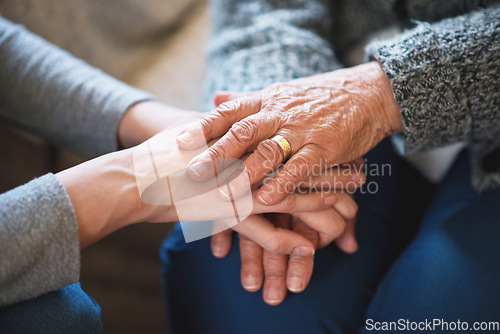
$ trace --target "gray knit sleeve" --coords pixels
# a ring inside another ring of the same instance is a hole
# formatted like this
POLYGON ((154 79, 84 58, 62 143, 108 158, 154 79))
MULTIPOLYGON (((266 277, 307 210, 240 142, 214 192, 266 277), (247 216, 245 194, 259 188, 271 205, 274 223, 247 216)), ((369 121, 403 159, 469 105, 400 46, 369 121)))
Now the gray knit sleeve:
POLYGON ((64 188, 53 174, 48 174, 24 185, 0 195, 0 306, 35 297, 44 293, 78 281, 80 265, 80 253, 76 218, 69 198, 64 188))
MULTIPOLYGON (((489 152, 500 145, 500 7, 496 6, 431 24, 418 22, 416 27, 389 40, 374 42, 368 45, 366 51, 369 58, 377 60, 381 63, 390 80, 403 117, 404 125, 405 149, 406 153, 413 153, 463 140, 469 143, 477 162, 489 152)), ((476 182, 478 188, 486 187, 476 182)))
POLYGON ((204 110, 209 110, 213 107, 212 96, 217 90, 248 91, 261 89, 273 83, 330 71, 341 67, 333 51, 331 43, 333 25, 331 13, 334 8, 327 7, 322 1, 316 0, 242 0, 214 0, 212 6, 213 36, 209 44, 209 71, 207 77, 204 110))
POLYGON ((28 31, 23 27, 0 17, 0 120, 19 126, 41 135, 58 144, 86 157, 91 157, 112 151, 117 149, 117 129, 123 113, 134 103, 153 98, 146 93, 131 87, 107 75, 28 31))

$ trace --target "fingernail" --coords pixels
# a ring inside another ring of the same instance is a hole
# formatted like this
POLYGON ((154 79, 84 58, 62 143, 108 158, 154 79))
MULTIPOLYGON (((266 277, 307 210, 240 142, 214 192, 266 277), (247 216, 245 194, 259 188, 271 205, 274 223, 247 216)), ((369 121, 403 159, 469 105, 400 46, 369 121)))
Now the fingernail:
POLYGON ((200 163, 196 163, 189 167, 189 168, 193 173, 199 177, 201 177, 206 174, 207 170, 206 166, 204 164, 200 163))
POLYGON ((254 275, 250 275, 243 278, 243 285, 245 289, 249 290, 253 290, 258 288, 259 287, 257 277, 253 276, 254 275))
POLYGON ((224 184, 226 185, 222 185, 219 189, 219 193, 220 192, 224 199, 229 201, 233 200, 234 196, 235 190, 233 186, 229 184, 224 184))
POLYGON ((304 246, 299 246, 293 250, 292 254, 300 256, 312 256, 315 254, 315 250, 312 248, 304 246))
POLYGON ((282 301, 281 294, 278 290, 270 289, 272 290, 268 291, 266 298, 267 303, 272 304, 278 304, 282 301))
POLYGON ((332 206, 335 202, 335 197, 333 196, 328 196, 326 197, 325 197, 324 201, 324 205, 327 206, 332 206))
POLYGON ((192 141, 191 134, 189 132, 185 132, 181 134, 176 139, 185 144, 190 144, 192 141))
POLYGON ((293 277, 289 280, 289 284, 288 289, 293 292, 300 292, 303 290, 303 286, 302 279, 301 279, 298 277, 293 277))
POLYGON ((262 204, 267 205, 271 202, 271 198, 270 195, 266 194, 260 194, 262 195, 258 195, 258 198, 262 204))

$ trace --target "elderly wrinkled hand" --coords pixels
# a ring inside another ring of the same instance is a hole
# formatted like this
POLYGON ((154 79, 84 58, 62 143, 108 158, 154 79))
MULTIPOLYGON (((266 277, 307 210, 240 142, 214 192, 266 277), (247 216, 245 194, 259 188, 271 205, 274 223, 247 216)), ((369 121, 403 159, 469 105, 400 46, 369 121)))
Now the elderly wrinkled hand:
POLYGON ((191 178, 203 180, 210 172, 205 162, 220 161, 225 158, 239 158, 247 152, 254 151, 245 162, 248 173, 246 181, 235 177, 229 184, 231 190, 237 197, 242 191, 241 184, 256 184, 287 159, 286 145, 270 138, 280 135, 290 147, 290 157, 283 169, 259 190, 258 199, 263 205, 271 205, 280 201, 303 182, 316 170, 322 170, 357 159, 367 152, 383 139, 392 133, 402 131, 401 115, 389 81, 379 63, 371 62, 362 65, 273 85, 260 91, 221 104, 217 109, 206 116, 196 125, 181 132, 177 139, 179 146, 186 149, 193 149, 201 145, 192 134, 202 129, 207 140, 222 136, 216 144, 191 160, 191 178))

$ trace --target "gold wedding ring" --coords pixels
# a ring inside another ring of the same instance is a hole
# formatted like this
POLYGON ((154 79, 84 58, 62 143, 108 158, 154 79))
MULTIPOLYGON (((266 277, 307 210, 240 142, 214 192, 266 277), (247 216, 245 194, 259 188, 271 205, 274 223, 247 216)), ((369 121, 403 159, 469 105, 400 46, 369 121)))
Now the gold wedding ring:
POLYGON ((270 139, 273 141, 277 143, 280 147, 282 151, 284 158, 284 160, 287 160, 292 154, 292 150, 290 144, 284 137, 280 135, 277 135, 270 139))

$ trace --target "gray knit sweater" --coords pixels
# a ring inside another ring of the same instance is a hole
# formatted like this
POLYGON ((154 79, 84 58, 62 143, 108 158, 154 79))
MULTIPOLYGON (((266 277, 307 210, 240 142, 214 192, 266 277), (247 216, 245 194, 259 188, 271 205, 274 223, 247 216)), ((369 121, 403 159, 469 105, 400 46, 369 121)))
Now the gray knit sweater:
MULTIPOLYGON (((148 94, 123 84, 27 31, 22 27, 6 20, 0 16, 0 121, 13 124, 39 134, 75 152, 88 157, 99 155, 117 149, 117 129, 122 116, 129 106, 139 101, 151 98, 148 94)), ((78 281, 80 256, 76 218, 70 200, 64 189, 53 174, 48 174, 0 196, 0 306, 36 296, 78 281)))
POLYGON ((500 150, 500 9, 498 0, 450 0, 444 1, 414 0, 214 0, 212 8, 214 33, 209 50, 210 61, 206 99, 207 110, 211 108, 211 96, 215 90, 256 90, 273 83, 333 70, 344 66, 350 48, 368 39, 377 30, 396 25, 408 30, 390 40, 370 42, 366 49, 366 58, 380 61, 390 80, 404 119, 404 148, 407 153, 414 153, 460 141, 467 142, 473 161, 473 184, 480 191, 500 186, 500 150))

